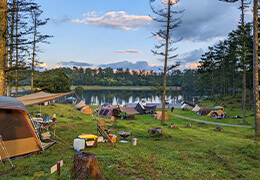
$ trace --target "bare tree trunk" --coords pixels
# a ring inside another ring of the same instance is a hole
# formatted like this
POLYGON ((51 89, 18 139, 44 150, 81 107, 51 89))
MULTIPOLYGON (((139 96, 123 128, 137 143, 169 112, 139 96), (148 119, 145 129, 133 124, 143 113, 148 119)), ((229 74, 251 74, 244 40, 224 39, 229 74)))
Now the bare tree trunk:
POLYGON ((168 52, 169 35, 170 25, 171 14, 170 9, 171 5, 171 1, 168 1, 168 8, 167 25, 167 29, 165 49, 165 59, 164 68, 163 85, 163 89, 162 106, 162 118, 161 123, 164 124, 165 122, 165 106, 166 90, 166 84, 167 72, 167 68, 168 52))
POLYGON ((7 42, 6 44, 7 26, 7 0, 0 0, 0 95, 5 95, 5 73, 6 57, 7 53, 6 46, 7 42))
POLYGON ((246 51, 245 36, 244 19, 244 0, 241 0, 241 21, 242 35, 242 39, 243 43, 242 48, 242 54, 243 70, 243 90, 242 101, 243 117, 243 123, 246 123, 246 98, 247 94, 246 81, 246 51))
POLYGON ((254 0, 253 17, 253 24, 254 22, 253 29, 253 34, 254 40, 253 49, 254 47, 253 56, 253 69, 254 69, 253 73, 254 95, 254 103, 255 121, 255 134, 256 136, 260 136, 260 119, 259 100, 259 87, 258 89, 259 81, 259 77, 258 72, 259 68, 258 67, 258 41, 259 43, 258 36, 258 0, 254 0))
POLYGON ((31 92, 33 92, 34 80, 34 69, 35 61, 36 47, 36 43, 37 27, 37 17, 35 13, 34 16, 35 14, 34 19, 34 33, 33 48, 32 62, 31 77, 31 92))
MULTIPOLYGON (((18 17, 19 19, 18 15, 19 7, 17 0, 16 3, 16 22, 15 26, 16 30, 16 48, 15 46, 16 52, 16 67, 20 66, 19 65, 19 56, 18 52, 19 54, 18 47, 18 17)), ((19 96, 18 95, 18 70, 16 70, 15 73, 15 97, 19 96)))
MULTIPOLYGON (((12 68, 13 64, 13 58, 14 42, 14 29, 15 13, 15 7, 16 3, 15 0, 13 0, 12 9, 11 17, 11 21, 10 38, 10 45, 9 58, 10 56, 9 63, 9 68, 12 68)), ((8 92, 8 96, 11 96, 12 90, 12 80, 13 72, 11 71, 9 71, 9 79, 8 83, 9 85, 8 92)))

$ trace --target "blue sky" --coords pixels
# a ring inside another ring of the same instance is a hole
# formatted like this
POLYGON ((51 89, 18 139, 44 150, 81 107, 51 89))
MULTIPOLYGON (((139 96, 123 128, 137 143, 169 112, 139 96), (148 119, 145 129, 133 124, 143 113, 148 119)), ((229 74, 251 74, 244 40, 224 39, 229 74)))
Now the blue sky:
MULTIPOLYGON (((159 41, 151 37, 151 33, 158 29, 157 25, 149 19, 149 15, 153 15, 149 5, 149 0, 49 0, 36 0, 39 4, 44 12, 41 18, 50 18, 49 24, 39 30, 44 34, 55 36, 49 40, 51 44, 39 44, 44 53, 38 55, 39 60, 45 63, 50 68, 60 66, 107 67, 111 66, 115 68, 119 67, 152 70, 157 70, 163 63, 158 56, 152 54, 151 50, 159 41)), ((176 52, 179 56, 175 59, 181 61, 181 68, 185 68, 194 67, 203 53, 210 46, 226 37, 230 31, 235 30, 239 20, 240 12, 238 9, 239 3, 232 4, 221 2, 217 0, 180 0, 175 9, 185 9, 182 19, 183 23, 172 35, 177 39, 183 37, 182 41, 173 45, 178 48, 176 52)), ((248 21, 252 19, 252 13, 249 9, 245 16, 248 21)))

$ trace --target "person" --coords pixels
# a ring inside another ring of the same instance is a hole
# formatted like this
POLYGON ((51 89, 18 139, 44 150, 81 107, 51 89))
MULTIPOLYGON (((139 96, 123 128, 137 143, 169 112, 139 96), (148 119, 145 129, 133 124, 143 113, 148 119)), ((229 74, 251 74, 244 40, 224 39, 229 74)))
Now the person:
POLYGON ((172 105, 171 110, 172 113, 174 109, 174 108, 172 105))
POLYGON ((96 111, 97 114, 99 110, 98 106, 95 111, 96 111))

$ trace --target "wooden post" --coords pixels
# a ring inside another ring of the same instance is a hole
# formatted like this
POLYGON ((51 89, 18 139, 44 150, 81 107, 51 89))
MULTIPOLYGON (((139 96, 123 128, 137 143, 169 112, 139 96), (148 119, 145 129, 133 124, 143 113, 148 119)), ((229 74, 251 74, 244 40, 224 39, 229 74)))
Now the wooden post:
POLYGON ((106 179, 101 170, 97 160, 96 155, 88 152, 82 152, 82 156, 80 153, 75 153, 74 158, 74 171, 76 178, 80 180, 83 179, 89 179, 102 180, 106 180, 106 179))

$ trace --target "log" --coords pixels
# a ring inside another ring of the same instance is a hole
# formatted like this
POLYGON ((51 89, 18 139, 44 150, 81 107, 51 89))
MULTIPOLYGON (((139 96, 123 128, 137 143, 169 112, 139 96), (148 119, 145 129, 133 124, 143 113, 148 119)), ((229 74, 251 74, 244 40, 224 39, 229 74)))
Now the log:
POLYGON ((102 172, 96 157, 96 155, 88 152, 82 152, 82 156, 80 153, 75 153, 74 158, 74 173, 77 179, 82 180, 89 179, 102 180, 106 180, 106 179, 102 172))

